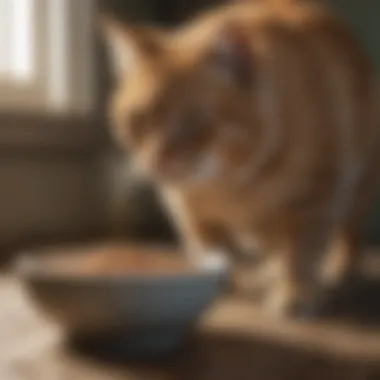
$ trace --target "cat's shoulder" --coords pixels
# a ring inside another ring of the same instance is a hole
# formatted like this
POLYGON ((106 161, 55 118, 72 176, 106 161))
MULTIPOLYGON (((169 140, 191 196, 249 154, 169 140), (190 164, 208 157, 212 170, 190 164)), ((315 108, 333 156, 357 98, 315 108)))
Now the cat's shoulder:
POLYGON ((334 23, 337 19, 330 9, 314 1, 306 0, 301 1, 291 0, 245 0, 247 1, 234 2, 223 5, 201 14, 179 28, 175 32, 171 37, 172 42, 179 46, 191 48, 192 46, 198 48, 203 45, 207 45, 211 41, 227 26, 239 26, 247 30, 265 28, 267 25, 279 23, 283 25, 289 25, 302 28, 307 25, 329 22, 334 23))

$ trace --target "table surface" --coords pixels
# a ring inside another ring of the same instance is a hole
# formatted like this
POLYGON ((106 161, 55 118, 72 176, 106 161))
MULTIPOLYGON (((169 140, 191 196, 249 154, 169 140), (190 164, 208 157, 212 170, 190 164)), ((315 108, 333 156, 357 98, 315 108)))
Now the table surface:
POLYGON ((365 328, 363 324, 355 325, 330 322, 315 324, 297 324, 293 322, 269 320, 262 315, 252 302, 234 297, 220 301, 204 318, 192 342, 174 357, 160 363, 106 363, 73 352, 64 347, 60 329, 46 321, 36 311, 17 280, 9 276, 2 276, 0 282, 0 380, 7 380, 155 380, 196 380, 249 380, 253 378, 263 380, 307 380, 373 380, 380 379, 380 329, 375 327, 365 328))

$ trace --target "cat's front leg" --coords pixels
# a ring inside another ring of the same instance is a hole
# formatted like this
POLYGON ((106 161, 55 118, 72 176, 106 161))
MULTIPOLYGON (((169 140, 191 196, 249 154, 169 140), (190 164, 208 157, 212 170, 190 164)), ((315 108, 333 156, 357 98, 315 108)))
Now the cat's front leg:
POLYGON ((179 227, 182 240, 182 245, 189 260, 199 267, 206 269, 222 269, 227 270, 230 266, 229 253, 221 232, 221 230, 211 223, 206 222, 201 220, 197 220, 196 216, 192 216, 188 215, 189 219, 188 221, 189 225, 187 228, 179 227))
POLYGON ((360 255, 362 251, 361 241, 356 231, 351 231, 348 229, 342 229, 332 240, 331 248, 327 251, 327 255, 321 269, 321 278, 327 288, 331 288, 333 289, 345 282, 350 281, 355 279, 359 272, 360 266, 360 255))
POLYGON ((162 194, 164 202, 171 217, 174 225, 180 237, 182 248, 187 256, 189 261, 205 269, 214 268, 229 269, 228 251, 226 241, 225 243, 226 236, 222 228, 205 217, 203 213, 182 194, 180 192, 166 189, 162 194))
POLYGON ((281 264, 276 278, 274 279, 271 290, 265 304, 267 311, 271 314, 277 316, 290 316, 300 318, 311 318, 319 315, 323 308, 324 304, 325 288, 320 278, 320 269, 327 246, 328 240, 328 232, 324 225, 319 228, 314 228, 310 231, 304 230, 297 233, 293 236, 289 236, 288 242, 281 251, 277 252, 278 259, 281 264))

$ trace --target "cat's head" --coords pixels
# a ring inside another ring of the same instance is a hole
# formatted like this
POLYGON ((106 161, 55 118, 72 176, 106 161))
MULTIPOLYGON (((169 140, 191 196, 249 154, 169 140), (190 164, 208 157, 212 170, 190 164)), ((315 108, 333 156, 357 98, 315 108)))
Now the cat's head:
POLYGON ((111 104, 111 114, 114 130, 119 140, 126 145, 138 167, 150 177, 176 183, 194 181, 212 181, 223 176, 237 164, 245 159, 247 144, 251 137, 247 124, 252 122, 253 113, 248 105, 251 100, 248 95, 253 79, 253 62, 248 40, 245 36, 244 32, 235 27, 219 28, 208 27, 193 31, 189 28, 168 32, 151 29, 129 27, 116 22, 107 20, 105 24, 106 38, 110 47, 112 61, 117 81, 115 92, 111 104))

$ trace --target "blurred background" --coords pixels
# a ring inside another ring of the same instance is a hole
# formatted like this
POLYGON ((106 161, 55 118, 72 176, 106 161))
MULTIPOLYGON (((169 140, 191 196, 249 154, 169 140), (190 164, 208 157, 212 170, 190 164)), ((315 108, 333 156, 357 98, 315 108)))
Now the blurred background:
MULTIPOLYGON (((96 14, 101 10, 131 23, 146 23, 167 26, 176 25, 204 9, 224 1, 218 0, 0 0, 0 263, 6 263, 18 249, 62 241, 85 240, 112 235, 151 239, 174 240, 175 236, 155 198, 154 191, 146 184, 137 182, 128 171, 128 157, 118 150, 107 130, 106 107, 109 91, 112 86, 105 53, 95 25, 96 14)), ((380 68, 380 2, 376 0, 330 0, 331 5, 350 23, 380 68)), ((374 243, 380 241, 380 208, 374 204, 372 217, 368 226, 368 239, 374 243)))

